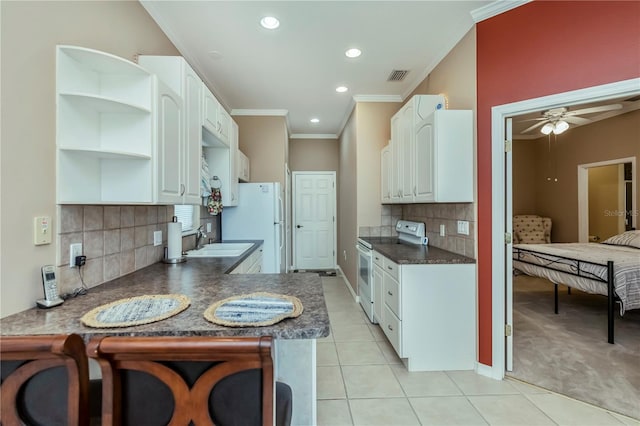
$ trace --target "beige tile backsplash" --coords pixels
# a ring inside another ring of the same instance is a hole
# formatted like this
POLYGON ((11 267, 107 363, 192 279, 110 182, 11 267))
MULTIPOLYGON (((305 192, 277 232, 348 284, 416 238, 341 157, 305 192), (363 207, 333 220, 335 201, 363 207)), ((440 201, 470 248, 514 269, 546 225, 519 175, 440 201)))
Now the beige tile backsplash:
POLYGON ((475 229, 476 223, 474 213, 474 203, 435 203, 433 204, 407 204, 402 206, 403 213, 402 218, 406 220, 421 222, 425 223, 426 235, 429 239, 429 245, 433 246, 469 257, 475 258, 475 229), (464 220, 469 222, 469 235, 457 234, 457 220, 464 220), (444 238, 440 236, 440 224, 445 225, 446 229, 444 238))
POLYGON ((475 258, 475 226, 474 203, 435 203, 428 204, 382 205, 381 220, 381 226, 371 227, 359 227, 359 236, 372 237, 397 236, 395 229, 396 222, 401 219, 425 223, 426 234, 429 239, 429 245, 469 257, 475 258), (469 221, 469 235, 457 235, 457 220, 469 221), (445 237, 439 237, 440 224, 444 224, 446 228, 445 237))
MULTIPOLYGON (((174 214, 174 206, 94 206, 62 205, 60 213, 60 228, 58 238, 58 284, 61 292, 65 293, 81 286, 80 274, 77 268, 69 268, 69 245, 75 243, 83 243, 83 254, 87 256, 87 262, 81 270, 85 284, 90 287, 106 282, 156 263, 162 260, 167 242, 167 222, 171 220, 174 214), (159 246, 153 246, 153 232, 162 230, 163 244, 159 246)), ((202 207, 200 224, 204 225, 208 222, 212 222, 212 232, 207 233, 207 241, 210 237, 217 241, 216 234, 218 217, 211 216, 202 207)), ((187 250, 195 246, 195 237, 191 235, 183 238, 183 250, 187 250)))

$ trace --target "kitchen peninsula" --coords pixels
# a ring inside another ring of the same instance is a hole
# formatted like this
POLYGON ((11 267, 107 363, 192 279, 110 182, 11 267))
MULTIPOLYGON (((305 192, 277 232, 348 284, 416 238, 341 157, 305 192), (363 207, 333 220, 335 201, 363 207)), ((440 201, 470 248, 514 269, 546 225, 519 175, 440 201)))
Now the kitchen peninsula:
POLYGON ((316 274, 227 274, 261 245, 257 245, 239 257, 189 258, 185 263, 174 265, 158 263, 112 281, 90 289, 86 295, 67 300, 63 305, 46 310, 35 308, 12 315, 0 320, 1 335, 31 335, 77 333, 86 340, 95 335, 146 336, 252 336, 273 336, 275 377, 291 386, 294 394, 293 424, 312 424, 315 420, 315 339, 329 335, 329 320, 320 277, 316 274), (204 318, 203 313, 212 303, 233 296, 261 291, 296 296, 302 303, 304 311, 299 317, 282 321, 271 326, 261 327, 231 328, 213 324, 204 318), (184 311, 166 320, 144 325, 120 328, 92 328, 83 325, 79 320, 85 313, 98 306, 125 298, 139 296, 146 294, 182 294, 190 299, 191 305, 184 311))

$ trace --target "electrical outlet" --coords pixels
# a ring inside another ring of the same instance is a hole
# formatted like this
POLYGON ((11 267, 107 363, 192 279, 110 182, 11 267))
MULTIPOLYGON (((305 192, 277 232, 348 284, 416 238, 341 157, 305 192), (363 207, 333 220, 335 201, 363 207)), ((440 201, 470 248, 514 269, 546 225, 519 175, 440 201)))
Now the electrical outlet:
POLYGON ((154 231, 154 235, 153 233, 154 239, 154 246, 160 246, 162 243, 162 231, 154 231))
POLYGON ((343 249, 343 254, 344 260, 346 263, 347 257, 347 253, 346 248, 344 251, 343 249))
POLYGON ((77 243, 73 244, 70 244, 70 248, 69 250, 70 254, 70 258, 69 265, 71 268, 75 268, 75 260, 77 256, 81 256, 82 254, 82 243, 77 243))
POLYGON ((207 222, 206 227, 206 232, 211 232, 212 228, 212 226, 211 222, 207 222))
POLYGON ((443 237, 445 236, 446 232, 445 233, 446 229, 446 226, 443 224, 441 224, 440 227, 440 236, 443 237))

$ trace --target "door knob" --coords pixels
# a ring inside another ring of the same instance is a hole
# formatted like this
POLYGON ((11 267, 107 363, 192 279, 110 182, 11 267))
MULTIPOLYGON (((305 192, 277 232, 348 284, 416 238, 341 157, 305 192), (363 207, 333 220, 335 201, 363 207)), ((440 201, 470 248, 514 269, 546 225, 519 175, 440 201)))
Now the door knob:
POLYGON ((302 228, 304 226, 300 225, 295 226, 298 228, 302 228))

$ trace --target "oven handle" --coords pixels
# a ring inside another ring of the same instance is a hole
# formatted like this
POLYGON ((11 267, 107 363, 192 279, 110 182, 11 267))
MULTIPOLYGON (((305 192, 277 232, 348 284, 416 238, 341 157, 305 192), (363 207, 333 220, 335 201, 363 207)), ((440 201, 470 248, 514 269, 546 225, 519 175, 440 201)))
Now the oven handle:
POLYGON ((372 250, 367 249, 363 249, 361 245, 360 244, 356 244, 355 248, 359 251, 358 252, 368 257, 372 257, 372 250))

